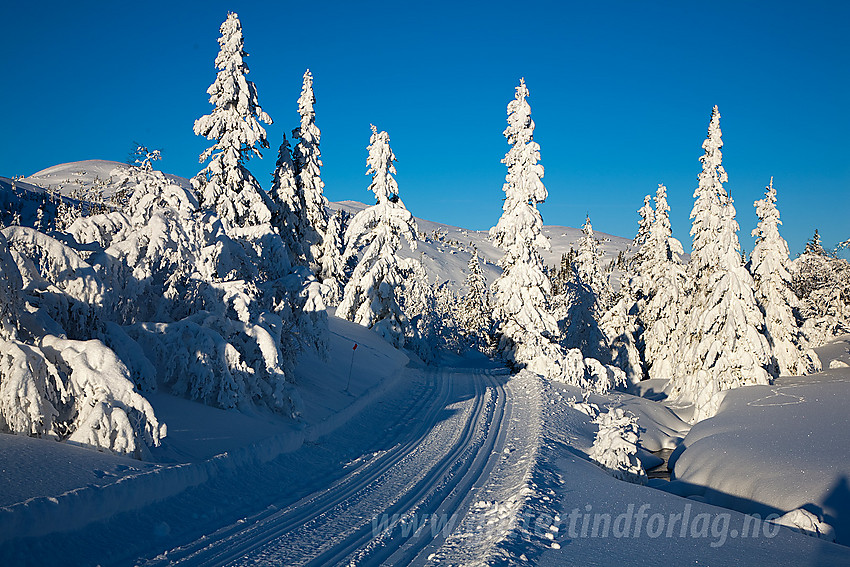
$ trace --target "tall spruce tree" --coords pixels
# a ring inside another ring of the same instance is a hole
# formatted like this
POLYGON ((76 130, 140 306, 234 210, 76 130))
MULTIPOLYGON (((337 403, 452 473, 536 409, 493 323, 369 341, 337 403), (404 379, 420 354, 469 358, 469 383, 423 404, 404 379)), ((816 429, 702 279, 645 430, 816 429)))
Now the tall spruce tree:
POLYGON ((297 185, 304 203, 304 213, 312 230, 304 235, 310 247, 314 271, 320 280, 339 278, 339 249, 332 242, 326 243, 325 236, 328 231, 329 216, 327 210, 328 202, 323 193, 324 183, 321 178, 321 169, 322 165, 320 146, 321 133, 315 122, 315 114, 314 105, 316 101, 313 88, 313 76, 308 68, 303 75, 302 89, 298 102, 298 110, 300 117, 300 127, 293 131, 293 138, 299 140, 293 149, 297 185))
POLYGON ((776 192, 772 176, 764 197, 754 203, 759 220, 757 228, 751 231, 756 240, 749 266, 756 285, 755 296, 765 318, 766 328, 771 345, 775 363, 774 374, 793 375, 803 375, 821 370, 821 363, 816 353, 810 349, 797 324, 792 310, 800 303, 791 289, 792 279, 790 271, 789 249, 786 242, 779 233, 780 217, 776 204, 776 192))
POLYGON ((220 28, 221 36, 219 40, 220 50, 215 60, 218 71, 216 79, 207 91, 215 108, 212 113, 195 120, 194 133, 216 142, 200 155, 200 162, 211 160, 192 180, 192 185, 197 193, 201 206, 215 210, 226 227, 239 227, 270 222, 272 203, 244 163, 253 156, 263 157, 259 148, 268 148, 266 133, 260 122, 271 124, 271 119, 259 105, 255 85, 246 78, 249 70, 245 60, 248 55, 244 50, 241 24, 236 14, 231 12, 220 28))
POLYGON ((547 297, 550 293, 550 283, 544 272, 539 249, 549 249, 549 242, 542 233, 542 218, 536 205, 545 202, 547 191, 541 180, 544 173, 543 166, 538 163, 540 158, 539 145, 533 140, 534 124, 531 118, 531 110, 526 98, 529 94, 523 78, 515 91, 515 98, 507 105, 508 126, 503 133, 511 147, 502 161, 509 170, 503 188, 505 195, 502 214, 496 226, 490 229, 490 236, 505 254, 498 262, 504 273, 492 284, 494 319, 500 339, 499 347, 508 361, 523 364, 542 354, 549 336, 557 336, 557 324, 549 309, 547 297))
POLYGON ((770 383, 770 377, 766 369, 770 363, 770 348, 764 332, 764 318, 755 301, 753 280, 742 262, 733 202, 723 185, 728 179, 722 165, 720 115, 715 105, 704 145, 705 154, 700 158, 703 167, 695 194, 695 204, 691 214, 693 243, 691 261, 688 266, 694 286, 688 311, 682 363, 671 381, 671 395, 695 403, 694 422, 712 416, 718 411, 722 392, 739 386, 770 383))

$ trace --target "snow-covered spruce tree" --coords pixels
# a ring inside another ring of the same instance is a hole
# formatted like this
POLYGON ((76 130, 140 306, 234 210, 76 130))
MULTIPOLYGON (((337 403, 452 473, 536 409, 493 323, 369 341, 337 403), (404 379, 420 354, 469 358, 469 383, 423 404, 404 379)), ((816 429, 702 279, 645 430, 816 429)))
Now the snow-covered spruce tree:
POLYGON ((23 304, 20 294, 23 286, 21 275, 9 250, 7 240, 0 231, 0 339, 16 338, 18 333, 18 314, 23 304))
POLYGON ((560 344, 567 349, 578 349, 584 357, 597 359, 606 363, 610 363, 612 358, 609 348, 609 341, 600 324, 604 313, 601 308, 597 297, 592 288, 583 281, 578 273, 574 270, 573 277, 567 283, 562 297, 555 298, 556 309, 555 314, 559 325, 560 337, 560 344))
POLYGON ((733 204, 723 185, 728 176, 722 166, 720 115, 715 105, 703 149, 705 153, 700 159, 703 167, 695 194, 695 204, 691 214, 693 243, 688 269, 693 285, 687 319, 680 368, 671 379, 671 396, 694 403, 695 408, 692 420, 698 421, 715 415, 722 399, 721 392, 741 386, 770 383, 770 377, 766 369, 771 361, 769 342, 764 334, 764 318, 755 301, 753 279, 743 264, 737 234, 738 227, 733 204))
POLYGON ((313 268, 320 281, 328 280, 330 298, 338 302, 340 271, 340 249, 334 241, 325 242, 325 237, 329 229, 328 202, 323 193, 324 183, 321 178, 320 169, 322 165, 320 149, 320 131, 315 123, 313 77, 308 68, 303 75, 302 89, 298 103, 298 111, 301 118, 300 127, 293 131, 293 139, 299 139, 293 150, 297 185, 304 203, 307 221, 313 230, 305 234, 312 253, 314 264, 313 268))
POLYGON ((271 119, 259 105, 255 85, 245 77, 249 71, 245 58, 249 55, 244 51, 241 24, 236 13, 230 13, 221 27, 220 50, 214 63, 218 71, 216 79, 207 91, 215 108, 211 114, 203 116, 194 122, 194 133, 216 142, 200 155, 200 162, 211 160, 192 180, 192 185, 197 193, 201 206, 215 211, 227 229, 253 224, 268 223, 271 219, 271 201, 244 163, 254 155, 262 157, 260 148, 268 148, 266 133, 260 122, 271 124, 271 119))
POLYGON ((417 232, 415 221, 398 196, 398 184, 393 176, 396 172, 394 164, 396 159, 390 147, 388 134, 372 125, 372 133, 368 147, 367 174, 373 175, 369 189, 375 194, 376 204, 358 213, 352 220, 346 232, 346 248, 344 259, 352 258, 362 251, 359 261, 344 289, 343 298, 336 311, 338 316, 375 330, 390 342, 398 347, 404 346, 408 319, 399 304, 396 291, 403 286, 406 274, 416 271, 417 259, 401 259, 397 254, 404 236, 412 250, 416 248, 417 232))
POLYGON ((666 186, 659 184, 655 198, 655 214, 648 238, 641 249, 642 260, 635 279, 643 297, 639 307, 639 316, 643 327, 642 340, 644 351, 644 361, 650 378, 670 380, 680 357, 680 339, 685 319, 687 279, 685 269, 680 260, 683 250, 681 243, 673 237, 669 217, 669 207, 666 195, 666 186))
POLYGON ((465 338, 466 343, 471 347, 485 353, 489 353, 492 348, 492 311, 485 278, 482 272, 479 260, 478 251, 474 250, 468 264, 468 271, 466 281, 467 291, 461 302, 461 307, 458 313, 460 320, 461 331, 465 338))
POLYGON ((545 354, 551 338, 558 335, 557 323, 550 312, 547 298, 550 293, 550 282, 544 273, 539 248, 548 249, 550 244, 542 233, 542 219, 536 204, 546 201, 547 191, 541 180, 545 171, 540 163, 539 145, 533 140, 534 124, 526 98, 529 94, 523 78, 516 90, 515 99, 508 104, 508 126, 503 133, 511 147, 502 162, 507 166, 508 172, 503 189, 505 196, 502 215, 496 226, 490 229, 490 236, 505 254, 498 263, 504 272, 492 285, 494 319, 499 340, 499 348, 509 362, 522 366, 545 354))
POLYGON ((776 203, 776 190, 771 179, 764 198, 754 203, 759 221, 752 233, 756 241, 748 266, 755 282, 755 297, 764 315, 767 332, 776 366, 772 374, 793 375, 803 375, 819 371, 821 364, 817 354, 807 346, 807 342, 802 335, 793 312, 799 305, 799 301, 791 289, 792 276, 789 270, 790 263, 787 243, 779 232, 780 219, 776 203))
POLYGON ((589 457, 616 478, 638 484, 646 484, 647 476, 637 456, 637 447, 639 436, 639 429, 637 423, 637 419, 634 415, 625 413, 622 408, 613 408, 598 415, 593 422, 599 426, 589 457))
POLYGON ((312 253, 308 242, 318 237, 312 235, 313 229, 308 220, 305 211, 304 197, 297 185, 295 167, 292 158, 289 142, 284 134, 279 150, 271 188, 269 194, 276 207, 273 221, 288 251, 293 264, 301 265, 309 268, 313 261, 312 253))
POLYGON ((325 303, 329 305, 336 305, 341 301, 345 270, 345 264, 343 260, 344 244, 343 219, 340 210, 329 216, 327 226, 323 240, 323 252, 321 257, 322 291, 325 303))
POLYGON ((618 299, 603 316, 600 324, 606 336, 610 338, 611 355, 613 364, 626 372, 628 380, 633 384, 641 380, 645 373, 645 362, 643 358, 643 336, 644 326, 643 313, 646 298, 643 289, 643 280, 638 275, 646 268, 645 264, 648 251, 647 245, 655 219, 655 212, 651 204, 651 198, 648 194, 638 212, 640 217, 637 233, 632 243, 635 253, 627 264, 622 258, 622 251, 617 263, 624 271, 621 277, 618 299))
POLYGON ((655 219, 655 212, 652 207, 650 194, 644 197, 644 204, 638 211, 640 218, 637 233, 632 243, 635 253, 630 263, 635 270, 639 270, 639 265, 643 260, 642 249, 649 237, 652 225, 655 219))
POLYGON ((587 216, 586 221, 582 227, 583 235, 579 240, 577 255, 572 264, 580 280, 585 284, 589 286, 597 298, 600 308, 603 312, 610 307, 614 294, 608 280, 608 275, 602 270, 600 263, 602 256, 602 252, 599 248, 599 243, 594 234, 589 216, 587 216))
POLYGON ((810 254, 824 256, 829 256, 828 252, 824 248, 822 244, 818 229, 815 229, 814 232, 813 237, 806 243, 804 251, 805 254, 810 254))

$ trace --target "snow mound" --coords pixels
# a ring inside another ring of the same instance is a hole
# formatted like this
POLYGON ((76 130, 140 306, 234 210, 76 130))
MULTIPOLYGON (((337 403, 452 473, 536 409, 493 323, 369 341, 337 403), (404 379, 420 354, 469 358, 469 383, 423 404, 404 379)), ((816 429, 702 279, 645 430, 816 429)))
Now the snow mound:
POLYGON ((755 386, 728 391, 717 416, 694 425, 670 460, 675 479, 683 483, 671 482, 669 489, 679 489, 685 483, 710 503, 752 514, 784 513, 804 507, 822 510, 824 520, 835 528, 836 541, 850 544, 850 484, 850 462, 842 449, 850 444, 850 421, 846 409, 850 403, 850 374, 843 368, 805 377, 780 377, 772 386, 755 386))
POLYGON ((800 508, 791 511, 776 519, 775 523, 789 527, 801 533, 831 542, 835 542, 835 535, 832 527, 819 519, 818 516, 807 510, 800 508))

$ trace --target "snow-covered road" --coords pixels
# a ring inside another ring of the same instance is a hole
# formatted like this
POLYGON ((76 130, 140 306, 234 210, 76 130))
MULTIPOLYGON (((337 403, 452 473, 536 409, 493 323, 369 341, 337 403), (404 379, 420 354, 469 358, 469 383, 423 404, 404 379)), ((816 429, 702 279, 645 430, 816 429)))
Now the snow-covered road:
MULTIPOLYGON (((347 463, 344 473, 331 483, 290 503, 275 497, 265 508, 139 564, 150 566, 179 564, 196 565, 326 565, 354 563, 364 565, 426 563, 458 526, 476 499, 477 491, 486 485, 491 471, 504 458, 513 400, 505 372, 497 369, 409 371, 408 381, 420 383, 410 390, 415 396, 355 459, 347 463)), ((454 550, 468 558, 471 550, 455 545, 454 550)), ((477 542, 476 555, 488 551, 477 542)), ((308 474, 324 475, 328 472, 316 470, 308 474)))

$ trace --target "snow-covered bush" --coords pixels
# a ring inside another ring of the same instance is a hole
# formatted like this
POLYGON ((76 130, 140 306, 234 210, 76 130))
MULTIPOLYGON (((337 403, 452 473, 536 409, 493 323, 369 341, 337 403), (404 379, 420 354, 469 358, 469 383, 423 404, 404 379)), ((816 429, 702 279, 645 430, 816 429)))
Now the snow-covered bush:
POLYGON ((627 386, 626 374, 621 369, 614 366, 604 364, 593 358, 585 357, 578 348, 565 349, 554 343, 542 343, 537 347, 544 353, 528 362, 527 369, 553 380, 579 387, 584 393, 606 394, 615 389, 627 386))
POLYGON ((147 446, 157 446, 166 433, 165 426, 158 423, 151 406, 135 389, 129 370, 108 347, 98 340, 71 340, 45 332, 45 328, 64 331, 60 324, 73 328, 77 334, 94 333, 100 328, 88 316, 94 317, 103 297, 103 288, 90 267, 63 244, 34 230, 22 227, 9 227, 0 234, 0 379, 0 432, 53 437, 141 458, 147 446), (7 236, 11 241, 13 253, 8 250, 7 236), (25 277, 21 276, 18 265, 25 268, 25 277))
POLYGON ((646 484, 647 476, 637 456, 637 445, 639 438, 639 432, 636 416, 626 413, 622 408, 612 408, 596 417, 593 422, 600 426, 588 456, 616 478, 638 484, 646 484))
POLYGON ((101 328, 101 312, 107 300, 107 291, 94 269, 79 256, 74 249, 53 238, 28 227, 14 226, 2 230, 10 252, 15 260, 21 277, 24 293, 37 298, 37 306, 62 327, 63 333, 72 338, 90 338, 101 328))
POLYGON ((805 535, 831 542, 835 542, 835 531, 833 527, 821 520, 818 516, 807 510, 802 508, 798 508, 785 514, 772 522, 788 527, 805 535))
POLYGON ((166 433, 166 427, 158 422, 148 401, 135 391, 127 369, 114 353, 99 341, 74 341, 47 335, 35 346, 16 341, 0 341, 0 431, 37 436, 49 436, 105 450, 142 457, 146 446, 158 446, 166 433))
POLYGON ((270 329, 280 329, 281 322, 266 326, 245 322, 206 312, 200 312, 173 323, 140 323, 128 328, 128 332, 145 350, 156 364, 160 379, 171 387, 172 393, 225 409, 243 407, 253 404, 267 405, 273 409, 296 415, 300 410, 300 402, 291 383, 287 379, 279 339, 270 329))
POLYGON ((806 251, 793 261, 791 269, 793 290, 800 299, 799 313, 804 320, 802 331, 812 346, 819 346, 831 340, 836 335, 850 333, 850 263, 846 260, 829 255, 819 246, 809 244, 806 251), (816 252, 818 247, 822 253, 816 252))

